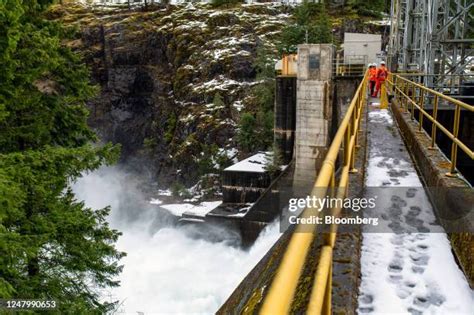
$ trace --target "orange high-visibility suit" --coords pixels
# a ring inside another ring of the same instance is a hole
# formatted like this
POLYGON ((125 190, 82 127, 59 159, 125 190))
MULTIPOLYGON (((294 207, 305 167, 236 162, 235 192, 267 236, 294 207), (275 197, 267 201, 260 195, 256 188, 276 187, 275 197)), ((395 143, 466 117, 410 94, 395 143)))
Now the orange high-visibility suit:
POLYGON ((375 66, 371 66, 369 69, 369 87, 370 95, 373 96, 374 94, 376 84, 377 80, 377 69, 375 66))
POLYGON ((377 76, 376 90, 373 96, 375 97, 379 97, 379 94, 382 83, 383 85, 388 76, 388 70, 385 66, 384 64, 381 64, 379 68, 377 69, 376 78, 377 76))

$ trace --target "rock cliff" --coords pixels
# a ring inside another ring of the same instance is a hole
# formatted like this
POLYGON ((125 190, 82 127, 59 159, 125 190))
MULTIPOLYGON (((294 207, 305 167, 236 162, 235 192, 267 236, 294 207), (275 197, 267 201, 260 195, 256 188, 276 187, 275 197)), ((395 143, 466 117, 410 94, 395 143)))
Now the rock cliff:
MULTIPOLYGON (((79 30, 73 39, 65 43, 81 54, 91 70, 93 80, 101 89, 97 97, 90 101, 90 125, 97 130, 102 140, 122 143, 122 160, 142 171, 146 171, 163 186, 178 180, 189 185, 197 182, 202 159, 209 159, 215 164, 238 154, 235 136, 240 113, 253 106, 249 90, 256 84, 255 61, 259 48, 275 49, 276 40, 283 27, 290 21, 291 7, 259 4, 214 8, 208 4, 200 4, 173 6, 152 6, 144 10, 140 8, 134 10, 94 9, 75 4, 67 4, 55 7, 48 13, 52 19, 59 19, 68 27, 75 27, 79 30)), ((369 26, 362 20, 333 19, 335 39, 340 42, 344 31, 368 30, 369 26)))

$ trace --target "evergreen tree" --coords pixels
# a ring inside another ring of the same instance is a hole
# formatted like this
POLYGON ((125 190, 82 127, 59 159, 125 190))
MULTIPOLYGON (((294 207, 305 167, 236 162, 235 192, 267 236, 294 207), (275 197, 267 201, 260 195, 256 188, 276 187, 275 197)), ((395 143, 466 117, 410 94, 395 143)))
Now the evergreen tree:
POLYGON ((359 15, 376 17, 379 18, 381 17, 381 13, 385 11, 389 13, 390 7, 390 1, 382 0, 374 0, 370 1, 362 0, 350 0, 345 3, 345 10, 349 9, 350 10, 355 10, 359 15))
POLYGON ((282 154, 279 148, 275 145, 273 145, 272 150, 269 154, 266 155, 267 163, 265 166, 265 171, 267 171, 270 175, 273 181, 281 172, 283 164, 282 154))
POLYGON ((273 129, 274 119, 272 111, 264 111, 260 110, 255 115, 248 112, 243 113, 240 120, 239 129, 237 136, 237 141, 242 149, 247 152, 253 152, 259 150, 267 150, 273 142, 273 129))
POLYGON ((99 146, 93 143, 98 140, 86 123, 88 113, 84 102, 95 94, 96 89, 89 83, 89 74, 76 55, 60 44, 66 34, 59 24, 44 19, 43 15, 54 0, 0 0, 0 139, 0 298, 55 299, 59 304, 59 311, 70 313, 102 313, 114 306, 100 301, 100 288, 118 286, 115 276, 122 270, 118 262, 124 254, 115 249, 114 244, 120 233, 111 229, 106 221, 109 209, 92 210, 75 198, 70 186, 82 173, 93 170, 104 164, 112 163, 117 159, 119 148, 111 145, 99 146))
POLYGON ((213 103, 214 107, 219 108, 226 106, 221 95, 219 92, 216 92, 213 99, 213 103))
POLYGON ((258 130, 257 128, 258 135, 257 139, 259 140, 257 143, 258 149, 266 150, 272 146, 273 140, 274 115, 273 111, 267 111, 265 112, 261 111, 257 113, 257 122, 258 130))
POLYGON ((280 52, 285 53, 292 53, 296 52, 297 45, 302 44, 306 42, 315 44, 320 43, 332 43, 332 30, 328 14, 324 5, 319 3, 310 2, 305 0, 302 4, 295 8, 293 15, 294 24, 287 26, 282 32, 279 47, 280 52))
POLYGON ((275 74, 274 65, 276 61, 276 51, 263 45, 258 47, 256 59, 254 65, 256 72, 256 79, 258 83, 252 88, 253 108, 250 108, 251 111, 244 113, 241 120, 240 133, 238 139, 240 145, 245 151, 250 152, 257 150, 265 150, 270 146, 273 141, 273 111, 275 94, 275 74))
POLYGON ((257 125, 255 117, 250 113, 243 113, 240 119, 240 124, 238 133, 237 138, 239 144, 242 149, 250 153, 255 147, 257 143, 256 127, 257 125))
POLYGON ((257 50, 257 55, 254 63, 254 67, 256 70, 256 81, 259 83, 253 87, 252 92, 253 97, 256 99, 256 104, 259 109, 265 111, 273 111, 275 92, 275 71, 274 66, 277 59, 276 52, 261 44, 257 50))

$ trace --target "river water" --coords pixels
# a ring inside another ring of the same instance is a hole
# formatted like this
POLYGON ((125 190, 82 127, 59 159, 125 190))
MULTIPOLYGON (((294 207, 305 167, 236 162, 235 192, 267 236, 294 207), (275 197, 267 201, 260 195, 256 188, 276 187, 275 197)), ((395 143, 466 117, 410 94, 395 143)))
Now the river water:
POLYGON ((123 233, 117 243, 117 248, 128 255, 121 260, 124 268, 120 276, 121 286, 104 292, 104 299, 121 301, 117 313, 214 313, 245 276, 276 241, 280 235, 277 224, 267 227, 249 250, 243 250, 234 245, 237 237, 234 232, 215 227, 204 232, 215 235, 212 242, 202 237, 197 237, 196 228, 192 226, 176 226, 172 217, 167 212, 155 205, 150 204, 145 196, 141 192, 141 180, 116 168, 104 167, 79 179, 73 186, 78 200, 84 200, 86 205, 93 208, 100 208, 111 205, 109 220, 110 225, 123 233))

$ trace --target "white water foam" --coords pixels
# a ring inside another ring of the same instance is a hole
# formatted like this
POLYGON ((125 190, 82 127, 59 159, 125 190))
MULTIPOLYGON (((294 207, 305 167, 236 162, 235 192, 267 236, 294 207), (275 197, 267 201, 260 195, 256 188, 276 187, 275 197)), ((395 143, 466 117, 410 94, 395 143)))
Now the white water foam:
MULTIPOLYGON (((277 223, 267 227, 249 250, 244 250, 231 246, 225 241, 211 242, 193 237, 188 226, 171 226, 162 212, 156 210, 158 206, 149 204, 142 196, 134 181, 116 168, 104 168, 87 175, 74 184, 74 190, 78 198, 85 201, 86 205, 95 208, 111 205, 110 224, 123 233, 117 244, 118 249, 127 252, 127 256, 123 258, 124 270, 120 276, 121 286, 111 291, 111 297, 122 302, 117 313, 133 313, 142 312, 146 314, 155 313, 214 313, 232 292, 246 275, 276 241, 280 235, 277 223)), ((211 233, 227 233, 217 229, 211 233)))

